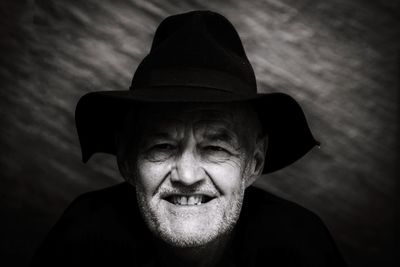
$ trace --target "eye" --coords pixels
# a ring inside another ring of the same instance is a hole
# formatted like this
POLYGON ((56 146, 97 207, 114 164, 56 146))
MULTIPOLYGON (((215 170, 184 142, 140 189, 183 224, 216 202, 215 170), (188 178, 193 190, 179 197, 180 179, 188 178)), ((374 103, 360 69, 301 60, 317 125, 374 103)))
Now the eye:
POLYGON ((208 146, 204 146, 202 149, 205 154, 219 157, 223 157, 230 156, 231 154, 231 153, 227 148, 217 145, 206 145, 208 146))
POLYGON ((227 150, 219 146, 207 146, 203 148, 205 149, 205 150, 217 152, 227 152, 227 150))
POLYGON ((173 144, 165 143, 159 143, 161 144, 157 144, 151 147, 150 150, 164 151, 168 151, 173 150, 176 148, 173 144))
POLYGON ((175 154, 177 150, 177 146, 173 144, 169 143, 158 143, 160 144, 155 144, 150 146, 142 155, 146 158, 151 161, 158 161, 158 162, 167 160, 175 154))
POLYGON ((221 146, 217 145, 207 145, 203 147, 202 148, 202 154, 203 158, 212 162, 221 162, 225 161, 230 158, 232 154, 231 153, 229 150, 221 146))

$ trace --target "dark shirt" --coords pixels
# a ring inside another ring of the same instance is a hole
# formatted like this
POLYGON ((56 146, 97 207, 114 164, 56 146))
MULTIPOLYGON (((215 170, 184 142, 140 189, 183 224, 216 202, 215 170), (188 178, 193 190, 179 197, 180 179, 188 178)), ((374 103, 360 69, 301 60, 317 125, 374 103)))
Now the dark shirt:
MULTIPOLYGON (((32 266, 45 266, 49 265, 58 266, 146 266, 149 262, 156 261, 154 239, 141 218, 137 204, 134 187, 126 183, 121 184, 97 191, 84 194, 76 199, 67 209, 59 221, 52 229, 42 245, 32 260, 32 266)), ((311 267, 346 266, 327 229, 322 222, 315 214, 300 206, 254 187, 249 187, 246 191, 241 214, 237 224, 232 244, 226 252, 220 266, 281 266, 311 267)), ((159 263, 160 267, 167 263, 159 263)))

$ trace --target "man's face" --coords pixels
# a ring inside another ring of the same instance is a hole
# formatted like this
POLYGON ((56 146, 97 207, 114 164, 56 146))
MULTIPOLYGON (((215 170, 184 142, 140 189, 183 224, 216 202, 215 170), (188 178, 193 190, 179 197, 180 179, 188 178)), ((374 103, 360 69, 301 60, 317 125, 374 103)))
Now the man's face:
POLYGON ((138 145, 135 150, 135 157, 128 169, 133 169, 133 182, 136 187, 138 201, 140 209, 145 221, 152 232, 171 245, 181 247, 190 247, 203 245, 231 231, 237 220, 241 209, 247 175, 251 175, 247 169, 251 165, 252 155, 245 146, 246 134, 246 124, 243 117, 229 105, 203 104, 181 106, 176 108, 168 106, 145 110, 146 117, 142 119, 139 133, 134 141, 138 145))

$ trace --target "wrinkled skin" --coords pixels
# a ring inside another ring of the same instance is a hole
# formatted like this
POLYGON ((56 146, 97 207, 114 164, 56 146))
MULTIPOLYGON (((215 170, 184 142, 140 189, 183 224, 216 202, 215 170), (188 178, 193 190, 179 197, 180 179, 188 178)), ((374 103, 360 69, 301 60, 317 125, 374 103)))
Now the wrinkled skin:
MULTIPOLYGON (((241 105, 223 104, 188 104, 177 106, 152 106, 145 109, 140 123, 128 130, 128 136, 135 140, 123 143, 129 151, 124 159, 119 159, 119 166, 124 177, 136 187, 138 203, 144 219, 150 230, 169 245, 182 248, 203 247, 227 236, 232 231, 240 213, 245 188, 251 184, 262 172, 266 147, 266 138, 260 138, 260 128, 254 114, 241 105), (189 196, 194 196, 205 201, 195 206, 189 196), (182 195, 186 197, 181 204, 182 195)), ((128 121, 127 125, 134 125, 128 121)))

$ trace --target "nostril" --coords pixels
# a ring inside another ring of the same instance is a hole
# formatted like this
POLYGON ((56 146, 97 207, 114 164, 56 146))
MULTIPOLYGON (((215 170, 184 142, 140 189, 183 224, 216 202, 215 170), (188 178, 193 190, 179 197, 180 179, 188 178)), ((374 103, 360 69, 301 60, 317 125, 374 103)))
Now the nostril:
POLYGON ((175 166, 172 172, 172 180, 181 182, 183 184, 188 185, 196 183, 204 177, 198 163, 197 159, 193 153, 189 151, 185 151, 180 157, 176 159, 175 166))

